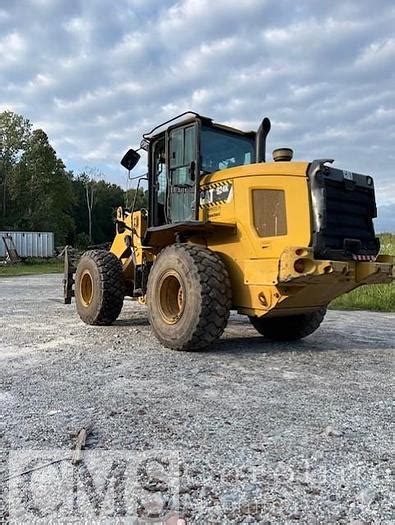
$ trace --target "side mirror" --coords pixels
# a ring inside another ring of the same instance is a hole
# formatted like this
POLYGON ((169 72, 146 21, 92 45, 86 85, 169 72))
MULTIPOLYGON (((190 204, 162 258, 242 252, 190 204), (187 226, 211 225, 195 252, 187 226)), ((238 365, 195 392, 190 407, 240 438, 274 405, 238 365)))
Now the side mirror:
POLYGON ((133 169, 136 165, 138 162, 140 158, 140 154, 136 151, 132 149, 129 149, 122 159, 121 161, 121 165, 127 169, 129 171, 133 169))

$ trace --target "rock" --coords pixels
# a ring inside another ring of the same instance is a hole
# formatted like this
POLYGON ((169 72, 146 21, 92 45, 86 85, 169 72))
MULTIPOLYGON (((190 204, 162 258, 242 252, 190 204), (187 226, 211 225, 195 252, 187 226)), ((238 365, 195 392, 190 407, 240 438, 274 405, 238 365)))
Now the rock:
POLYGON ((361 503, 365 505, 369 505, 375 500, 377 496, 374 490, 373 490, 369 488, 365 488, 360 491, 357 496, 357 500, 361 503))
POLYGON ((328 425, 325 429, 323 433, 327 436, 340 437, 344 435, 344 434, 341 430, 337 429, 330 425, 328 425))
POLYGON ((317 487, 311 487, 305 491, 309 494, 315 495, 319 495, 321 494, 321 490, 317 487))
POLYGON ((242 523, 256 523, 254 518, 251 516, 250 515, 246 516, 243 520, 242 523))

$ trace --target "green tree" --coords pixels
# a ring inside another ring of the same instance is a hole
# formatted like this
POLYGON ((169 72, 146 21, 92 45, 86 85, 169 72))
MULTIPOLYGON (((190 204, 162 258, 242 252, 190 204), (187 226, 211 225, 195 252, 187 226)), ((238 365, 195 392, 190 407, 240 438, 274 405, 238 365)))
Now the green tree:
POLYGON ((147 207, 147 192, 142 189, 125 191, 117 185, 106 182, 96 168, 88 168, 77 176, 67 170, 51 145, 45 132, 39 128, 32 132, 32 124, 22 116, 6 111, 0 114, 0 227, 6 227, 30 230, 45 230, 54 231, 57 244, 72 243, 86 244, 108 242, 112 240, 115 232, 114 219, 117 206, 125 206, 130 209, 134 205, 135 210, 147 207))
POLYGON ((8 206, 8 189, 14 170, 19 158, 27 143, 30 137, 32 125, 29 120, 20 115, 14 113, 10 111, 5 111, 0 114, 0 173, 2 220, 1 218, 2 227, 5 227, 6 223, 8 206))
POLYGON ((87 211, 88 223, 88 234, 89 242, 92 243, 92 215, 94 206, 96 202, 96 186, 97 180, 100 175, 99 171, 92 168, 87 168, 84 172, 80 174, 79 179, 83 184, 85 192, 85 202, 87 211))
POLYGON ((131 210, 134 203, 134 211, 139 210, 143 208, 148 208, 148 191, 141 188, 137 189, 130 189, 125 191, 125 204, 127 208, 131 210))
POLYGON ((93 216, 93 237, 99 240, 96 242, 106 242, 113 240, 115 233, 115 222, 114 220, 117 208, 124 205, 124 192, 118 185, 109 183, 103 180, 101 180, 96 183, 96 203, 93 216))
MULTIPOLYGON (((124 192, 118 185, 108 183, 103 180, 97 180, 87 175, 92 170, 86 170, 74 179, 73 184, 75 199, 73 214, 76 226, 76 233, 79 239, 85 238, 79 234, 83 233, 90 238, 90 242, 99 244, 112 241, 115 232, 114 221, 116 207, 124 205, 124 192), (93 194, 93 204, 91 210, 91 221, 89 218, 89 208, 87 205, 87 187, 89 194, 89 200, 93 194), (89 226, 91 224, 91 236, 89 236, 89 226)), ((93 171, 97 174, 97 169, 93 171)))
POLYGON ((10 193, 17 208, 15 227, 26 229, 54 231, 56 242, 62 244, 68 240, 74 229, 74 222, 72 216, 72 208, 74 196, 72 186, 72 174, 66 171, 64 164, 56 155, 55 151, 49 143, 48 138, 43 130, 39 129, 33 132, 27 142, 25 149, 17 166, 10 187, 10 193))
MULTIPOLYGON (((74 220, 75 226, 75 236, 76 236, 73 240, 73 244, 77 243, 76 242, 76 237, 83 233, 86 235, 86 239, 88 239, 88 218, 86 202, 86 198, 84 178, 82 174, 81 174, 74 177, 72 182, 73 192, 74 196, 73 203, 72 215, 74 220)), ((84 239, 84 246, 86 243, 84 239)))

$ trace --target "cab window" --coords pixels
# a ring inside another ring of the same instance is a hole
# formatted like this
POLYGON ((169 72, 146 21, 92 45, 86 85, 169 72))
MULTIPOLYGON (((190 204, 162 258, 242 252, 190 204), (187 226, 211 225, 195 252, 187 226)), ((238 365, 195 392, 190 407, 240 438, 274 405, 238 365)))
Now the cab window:
POLYGON ((255 162, 255 143, 254 139, 245 135, 227 131, 213 127, 207 127, 203 126, 201 134, 201 166, 203 173, 211 173, 215 171, 248 164, 255 162))

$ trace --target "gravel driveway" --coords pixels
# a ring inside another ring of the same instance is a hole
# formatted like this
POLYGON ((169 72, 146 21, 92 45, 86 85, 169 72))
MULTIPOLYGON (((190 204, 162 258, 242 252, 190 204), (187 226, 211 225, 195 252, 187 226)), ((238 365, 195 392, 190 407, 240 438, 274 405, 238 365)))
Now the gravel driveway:
MULTIPOLYGON (((167 515, 167 523, 391 523, 391 409, 395 315, 382 313, 329 311, 321 328, 306 340, 292 344, 265 342, 242 316, 232 315, 224 337, 208 351, 191 353, 175 352, 163 348, 151 334, 144 307, 127 300, 119 321, 112 327, 88 327, 80 321, 73 306, 61 304, 61 275, 0 278, 0 315, 1 383, 3 471, 1 477, 6 487, 4 518, 24 523, 52 518, 80 522, 96 509, 89 497, 81 503, 53 506, 50 500, 56 488, 54 465, 67 471, 74 433, 86 426, 90 431, 86 444, 86 456, 96 474, 108 458, 115 460, 115 467, 132 463, 140 487, 134 484, 127 501, 102 504, 97 520, 110 516, 108 524, 123 516, 126 523, 163 522, 161 516, 167 515), (38 455, 43 465, 66 456, 65 460, 21 476, 31 455, 38 455), (125 520, 131 514, 139 521, 125 520)), ((67 478, 62 489, 67 493, 67 478)))

